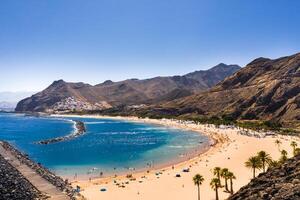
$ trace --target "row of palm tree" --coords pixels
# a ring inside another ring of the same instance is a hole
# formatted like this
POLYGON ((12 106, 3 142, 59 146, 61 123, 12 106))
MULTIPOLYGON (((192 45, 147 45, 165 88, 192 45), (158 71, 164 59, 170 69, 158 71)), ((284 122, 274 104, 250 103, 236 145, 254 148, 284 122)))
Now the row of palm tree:
MULTIPOLYGON (((220 179, 215 177, 215 178, 212 179, 210 183, 211 188, 215 191, 216 196, 216 200, 219 200, 218 190, 221 186, 220 183, 220 179)), ((193 181, 196 186, 197 186, 198 190, 198 200, 200 200, 200 186, 204 181, 204 179, 202 175, 198 174, 197 174, 193 177, 193 181)))
MULTIPOLYGON (((253 178, 257 177, 256 176, 256 171, 262 169, 263 172, 266 172, 267 167, 269 168, 278 166, 283 163, 288 159, 288 155, 287 151, 283 149, 281 151, 280 149, 281 141, 277 139, 275 142, 281 154, 279 161, 273 160, 269 154, 267 152, 263 151, 259 151, 256 156, 251 157, 245 162, 245 166, 252 169, 253 171, 253 178)), ((211 188, 215 191, 216 195, 216 200, 219 200, 218 189, 222 187, 221 181, 222 177, 224 179, 224 183, 225 191, 230 193, 233 194, 233 180, 236 179, 235 175, 226 168, 215 167, 213 170, 213 173, 215 177, 211 180, 210 184, 211 188), (228 187, 228 179, 230 182, 230 190, 228 187)), ((200 200, 200 186, 204 181, 203 175, 197 174, 193 177, 193 181, 196 186, 197 186, 198 190, 198 200, 200 200)), ((294 141, 292 141, 290 145, 292 146, 294 156, 299 155, 300 155, 300 148, 297 148, 298 144, 294 141)))
MULTIPOLYGON (((245 163, 245 166, 248 168, 252 169, 253 173, 253 178, 257 177, 256 176, 256 171, 262 169, 264 173, 265 171, 266 173, 266 168, 269 167, 274 167, 278 165, 278 162, 272 159, 270 155, 267 152, 263 151, 259 151, 256 156, 253 156, 248 159, 245 163)), ((284 153, 287 151, 283 152, 284 153)), ((286 159, 286 156, 285 157, 286 159)))
MULTIPOLYGON (((295 156, 300 154, 300 148, 296 147, 298 146, 297 142, 293 141, 290 143, 290 145, 293 149, 293 155, 295 156)), ((282 150, 280 150, 280 146, 282 143, 278 138, 277 140, 276 138, 275 143, 277 146, 279 151, 282 153, 282 150)))
POLYGON ((233 179, 235 179, 236 178, 234 174, 227 169, 229 168, 223 168, 223 169, 219 167, 215 167, 213 171, 214 176, 215 175, 219 182, 219 186, 222 187, 221 180, 221 178, 224 178, 224 183, 225 189, 226 191, 231 193, 232 195, 233 193, 233 179), (228 184, 228 180, 230 180, 230 189, 229 191, 228 184))
MULTIPOLYGON (((265 172, 267 167, 274 167, 278 166, 283 163, 288 159, 288 153, 287 151, 283 149, 281 151, 280 145, 282 144, 280 140, 276 139, 278 140, 275 140, 275 143, 279 150, 281 155, 280 159, 277 161, 272 159, 270 155, 264 151, 262 151, 258 152, 256 156, 253 156, 248 159, 245 163, 245 166, 252 169, 253 171, 253 178, 257 177, 256 176, 256 170, 258 170, 262 169, 264 173, 265 172)), ((293 149, 293 156, 300 155, 300 148, 297 148, 298 144, 294 141, 292 141, 290 145, 293 149)))

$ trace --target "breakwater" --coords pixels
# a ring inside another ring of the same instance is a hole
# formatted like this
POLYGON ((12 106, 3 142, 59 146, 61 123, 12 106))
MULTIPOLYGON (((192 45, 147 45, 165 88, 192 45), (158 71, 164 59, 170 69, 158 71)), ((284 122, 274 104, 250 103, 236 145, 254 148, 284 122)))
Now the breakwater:
POLYGON ((41 194, 21 173, 17 170, 1 155, 0 156, 0 199, 25 199, 23 200, 32 199, 45 199, 46 197, 41 194))
POLYGON ((78 193, 77 193, 75 189, 73 189, 71 185, 66 178, 64 181, 61 177, 57 176, 52 172, 40 164, 33 161, 28 157, 28 155, 23 153, 19 151, 7 142, 3 141, 0 142, 0 143, 5 150, 8 151, 17 158, 20 162, 21 163, 25 164, 32 169, 39 175, 53 185, 59 190, 66 194, 68 196, 73 200, 78 199, 84 199, 84 197, 78 193))
POLYGON ((77 121, 79 120, 74 121, 72 120, 75 124, 75 128, 74 132, 68 135, 60 137, 53 138, 45 140, 43 140, 36 143, 41 144, 48 144, 60 142, 72 139, 84 134, 86 132, 86 128, 84 123, 81 121, 77 121))

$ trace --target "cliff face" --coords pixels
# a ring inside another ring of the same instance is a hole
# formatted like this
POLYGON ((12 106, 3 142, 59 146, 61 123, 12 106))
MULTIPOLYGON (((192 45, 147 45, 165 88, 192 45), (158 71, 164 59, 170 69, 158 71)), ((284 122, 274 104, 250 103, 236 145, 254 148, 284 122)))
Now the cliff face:
POLYGON ((243 187, 236 193, 227 200, 290 200, 295 200, 300 199, 300 156, 291 159, 281 166, 276 168, 270 169, 265 173, 260 175, 256 178, 252 180, 249 184, 243 187))
POLYGON ((100 110, 122 105, 130 105, 149 104, 168 101, 187 96, 208 89, 228 76, 240 69, 240 67, 236 65, 230 65, 220 64, 209 70, 203 71, 197 71, 183 76, 157 77, 143 80, 133 79, 118 82, 106 81, 104 83, 93 86, 82 83, 67 83, 62 80, 56 81, 43 91, 36 94, 19 102, 16 108, 16 111, 46 111, 83 110, 100 110))
POLYGON ((208 91, 200 93, 159 105, 154 106, 156 110, 162 110, 166 115, 169 111, 178 115, 195 113, 199 115, 211 116, 215 115, 222 116, 226 115, 234 118, 251 119, 272 119, 284 121, 295 121, 300 120, 300 53, 294 55, 273 60, 264 58, 260 58, 256 59, 234 74, 218 84, 208 91))

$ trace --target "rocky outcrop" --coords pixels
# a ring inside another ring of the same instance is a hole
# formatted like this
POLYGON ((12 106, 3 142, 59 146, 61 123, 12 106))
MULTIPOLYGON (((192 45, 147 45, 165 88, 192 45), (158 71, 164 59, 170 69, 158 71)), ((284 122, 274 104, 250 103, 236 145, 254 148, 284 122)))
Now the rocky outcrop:
POLYGON ((236 65, 231 65, 219 64, 211 69, 204 71, 198 71, 182 76, 158 77, 143 80, 135 79, 130 79, 118 82, 114 82, 109 80, 94 86, 82 83, 69 83, 62 80, 56 81, 43 91, 21 101, 17 104, 16 111, 23 112, 27 111, 34 112, 48 112, 79 111, 88 111, 101 110, 124 105, 128 106, 144 104, 150 104, 168 101, 187 96, 208 89, 228 76, 240 69, 240 67, 236 65))
POLYGON ((6 200, 13 199, 33 200, 36 199, 46 199, 26 178, 7 161, 5 159, 1 154, 0 156, 0 199, 8 199, 6 200))
POLYGON ((162 104, 153 106, 152 109, 163 114, 174 113, 178 115, 186 115, 195 114, 199 116, 228 116, 237 119, 258 119, 284 121, 300 121, 300 53, 294 55, 272 60, 271 59, 261 58, 256 59, 240 70, 215 86, 208 91, 197 94, 162 104))
POLYGON ((270 169, 265 173, 260 174, 257 178, 253 179, 249 184, 243 187, 236 193, 227 200, 296 200, 300 199, 300 156, 295 157, 289 160, 280 167, 270 169))

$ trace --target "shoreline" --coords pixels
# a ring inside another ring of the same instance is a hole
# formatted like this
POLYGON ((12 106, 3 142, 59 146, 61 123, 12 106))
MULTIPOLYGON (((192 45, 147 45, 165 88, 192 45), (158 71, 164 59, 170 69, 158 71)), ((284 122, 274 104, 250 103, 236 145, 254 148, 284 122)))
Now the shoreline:
POLYGON ((50 117, 59 117, 61 118, 66 117, 81 118, 102 119, 121 120, 130 122, 147 124, 152 125, 157 125, 179 130, 195 132, 195 133, 200 134, 207 137, 208 141, 204 143, 198 144, 200 145, 182 154, 179 154, 178 157, 156 164, 154 167, 149 168, 145 165, 144 167, 134 168, 136 167, 129 167, 133 170, 128 169, 117 172, 116 173, 112 172, 106 172, 101 176, 94 174, 80 174, 75 172, 75 175, 66 175, 62 173, 60 175, 65 178, 69 180, 73 180, 76 175, 76 181, 86 181, 90 179, 92 180, 105 179, 111 179, 115 177, 125 177, 129 174, 137 174, 144 173, 148 171, 154 171, 163 170, 182 163, 188 162, 198 156, 208 151, 220 142, 224 143, 223 139, 215 135, 211 135, 208 133, 190 128, 177 126, 177 123, 173 124, 165 124, 165 123, 155 119, 142 119, 135 117, 117 117, 97 115, 70 115, 68 114, 64 115, 60 115, 54 114, 50 117))
POLYGON ((102 119, 106 119, 119 120, 138 123, 143 123, 153 125, 157 125, 189 131, 195 132, 202 135, 206 136, 209 140, 207 144, 205 145, 189 151, 182 158, 178 158, 162 163, 156 165, 152 168, 144 168, 136 169, 132 171, 127 170, 127 171, 115 174, 110 174, 107 176, 99 176, 91 177, 87 175, 82 178, 78 178, 79 176, 74 180, 74 176, 68 176, 61 175, 64 177, 74 181, 79 181, 96 180, 100 180, 112 179, 116 177, 120 178, 126 178, 127 174, 134 175, 144 174, 148 172, 147 171, 151 172, 160 170, 164 171, 171 168, 179 167, 191 162, 196 158, 208 152, 212 149, 221 147, 226 144, 230 142, 230 138, 220 135, 216 132, 211 132, 204 129, 201 130, 188 126, 185 121, 180 121, 184 124, 179 124, 177 120, 163 119, 162 120, 145 118, 131 117, 116 116, 90 115, 68 115, 70 114, 63 115, 59 115, 55 114, 50 116, 57 117, 66 117, 83 118, 102 119))
MULTIPOLYGON (((234 192, 248 183, 252 177, 252 171, 244 166, 244 162, 251 156, 255 155, 258 151, 263 150, 270 154, 272 158, 277 160, 280 156, 280 152, 274 142, 278 138, 282 143, 280 148, 287 150, 290 156, 292 152, 290 145, 290 141, 294 140, 300 143, 299 138, 294 136, 273 135, 269 133, 242 129, 232 126, 223 126, 217 127, 213 125, 196 124, 186 121, 172 120, 166 119, 162 120, 152 119, 140 119, 136 117, 117 117, 90 115, 61 115, 59 116, 71 117, 117 119, 146 123, 158 124, 188 130, 196 131, 216 139, 217 142, 205 152, 190 159, 174 165, 174 167, 170 166, 155 170, 151 170, 149 173, 145 172, 134 173, 131 178, 124 176, 102 178, 94 179, 89 181, 81 180, 76 180, 72 181, 72 185, 81 187, 81 194, 91 200, 100 198, 105 200, 134 199, 144 200, 161 199, 174 199, 172 200, 192 199, 196 197, 196 189, 192 181, 193 176, 198 173, 204 176, 205 181, 201 186, 201 199, 214 199, 215 193, 208 184, 213 176, 212 169, 215 167, 226 167, 235 174, 237 178, 234 182, 234 192), (186 173, 181 170, 185 168, 189 168, 191 172, 186 173), (105 188, 105 192, 100 191, 101 188, 105 188), (176 177, 177 173, 182 176, 176 177)), ((229 194, 220 189, 219 194, 220 200, 228 198, 229 194)))

